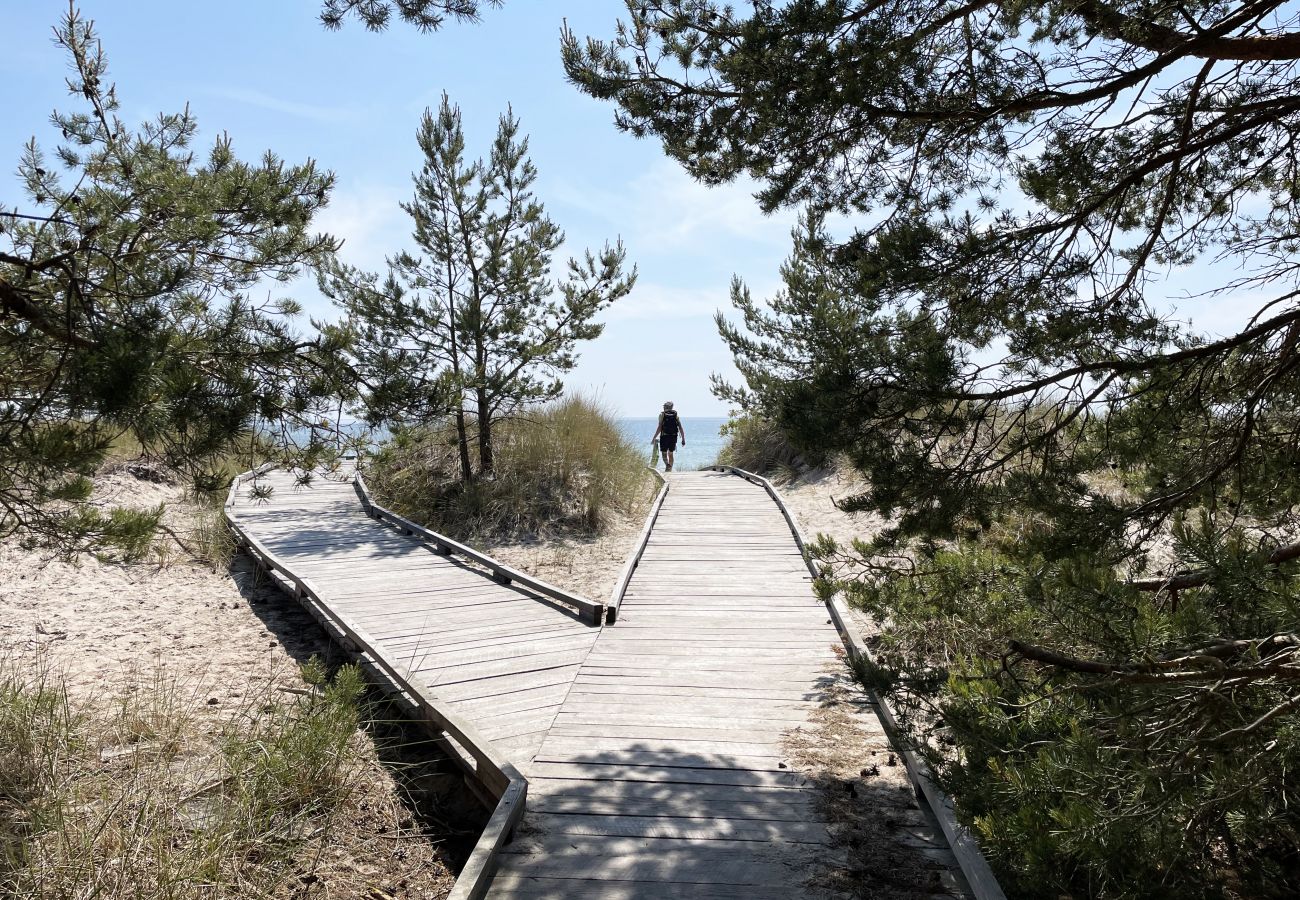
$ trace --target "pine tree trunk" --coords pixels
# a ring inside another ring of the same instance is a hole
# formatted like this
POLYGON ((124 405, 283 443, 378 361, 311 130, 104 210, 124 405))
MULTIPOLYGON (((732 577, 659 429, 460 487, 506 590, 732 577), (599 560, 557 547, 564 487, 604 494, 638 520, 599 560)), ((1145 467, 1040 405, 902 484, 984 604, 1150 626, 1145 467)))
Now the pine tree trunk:
POLYGON ((479 422, 478 435, 480 470, 480 474, 492 474, 494 465, 492 438, 492 427, 491 412, 489 408, 485 389, 480 388, 476 391, 479 414, 479 422))
MULTIPOLYGON (((468 484, 475 478, 469 452, 469 441, 466 422, 462 390, 455 408, 455 425, 457 434, 458 450, 462 484, 468 484)), ((459 391, 460 375, 460 352, 457 339, 455 293, 449 289, 447 300, 447 330, 450 342, 450 357, 452 370, 457 380, 459 391)), ((454 279, 450 264, 448 261, 448 284, 451 285, 454 279)))
POLYGON ((481 317, 481 300, 476 296, 476 311, 474 333, 475 359, 475 397, 477 405, 478 421, 479 471, 481 475, 491 475, 494 468, 491 411, 487 387, 487 350, 483 321, 481 317))
POLYGON ((473 480, 473 472, 469 452, 469 442, 463 405, 458 405, 455 414, 455 424, 457 435, 458 449, 462 483, 467 484, 473 480))

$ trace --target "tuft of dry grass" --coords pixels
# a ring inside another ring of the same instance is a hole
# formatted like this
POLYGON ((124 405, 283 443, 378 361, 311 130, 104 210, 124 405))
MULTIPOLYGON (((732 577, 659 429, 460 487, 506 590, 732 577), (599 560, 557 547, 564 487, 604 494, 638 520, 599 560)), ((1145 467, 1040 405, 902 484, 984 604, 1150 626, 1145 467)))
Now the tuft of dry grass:
POLYGON ((728 439, 718 456, 718 464, 734 466, 758 474, 780 474, 791 478, 803 469, 823 463, 823 459, 809 459, 795 447, 777 425, 768 420, 752 415, 740 415, 732 418, 723 429, 728 439))
POLYGON ((305 896, 328 881, 333 895, 383 895, 397 881, 409 896, 441 897, 451 885, 447 870, 428 841, 411 840, 409 815, 400 807, 377 807, 366 776, 378 763, 359 729, 369 712, 361 671, 349 665, 329 676, 317 659, 303 666, 306 690, 270 683, 248 694, 233 715, 204 716, 206 691, 201 683, 182 681, 159 669, 103 696, 74 701, 49 669, 0 660, 0 897, 187 900, 191 898, 305 896), (385 868, 367 871, 357 858, 357 846, 370 848, 385 868), (390 854, 400 845, 404 862, 392 866, 390 854), (342 860, 334 850, 338 842, 351 849, 342 860))

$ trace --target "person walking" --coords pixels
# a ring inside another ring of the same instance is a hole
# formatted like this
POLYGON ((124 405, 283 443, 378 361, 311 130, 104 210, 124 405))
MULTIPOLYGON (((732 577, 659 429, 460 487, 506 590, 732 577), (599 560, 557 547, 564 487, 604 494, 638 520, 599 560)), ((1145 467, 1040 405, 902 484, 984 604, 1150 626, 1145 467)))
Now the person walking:
POLYGON ((665 471, 672 472, 674 464, 674 456, 678 438, 680 434, 682 446, 686 445, 684 427, 677 413, 674 409, 672 401, 666 401, 663 406, 663 410, 659 415, 657 427, 652 442, 657 444, 665 465, 665 471))

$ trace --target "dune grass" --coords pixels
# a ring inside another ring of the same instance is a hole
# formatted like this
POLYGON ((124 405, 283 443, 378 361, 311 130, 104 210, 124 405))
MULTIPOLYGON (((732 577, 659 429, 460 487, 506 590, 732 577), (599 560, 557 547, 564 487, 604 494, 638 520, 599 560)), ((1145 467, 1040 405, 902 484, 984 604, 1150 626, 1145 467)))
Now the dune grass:
POLYGON ((635 514, 654 494, 643 451, 626 441, 612 413, 591 399, 579 396, 565 399, 520 418, 502 420, 495 425, 495 473, 466 485, 458 481, 454 436, 449 427, 400 430, 368 463, 367 476, 382 503, 457 538, 599 532, 613 513, 635 514))
POLYGON ((312 689, 288 694, 270 684, 248 695, 234 714, 204 715, 203 687, 156 673, 115 693, 83 701, 72 700, 59 679, 43 667, 0 661, 0 896, 55 898, 139 898, 151 900, 273 895, 311 881, 315 862, 347 807, 366 761, 357 728, 364 714, 362 676, 355 667, 343 667, 330 678, 315 659, 303 669, 312 689))
POLYGON ((718 464, 734 466, 757 474, 778 474, 793 475, 805 467, 821 465, 825 459, 808 459, 807 454, 794 447, 778 426, 768 420, 752 415, 734 415, 722 431, 729 437, 718 456, 718 464))

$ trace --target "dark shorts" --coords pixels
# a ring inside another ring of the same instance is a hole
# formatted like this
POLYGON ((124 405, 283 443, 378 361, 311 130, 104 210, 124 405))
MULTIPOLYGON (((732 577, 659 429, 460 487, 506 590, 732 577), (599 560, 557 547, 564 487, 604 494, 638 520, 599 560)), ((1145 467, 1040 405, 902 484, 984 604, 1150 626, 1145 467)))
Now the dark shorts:
POLYGON ((677 434, 661 434, 659 440, 659 446, 661 451, 675 451, 677 442, 677 434))

